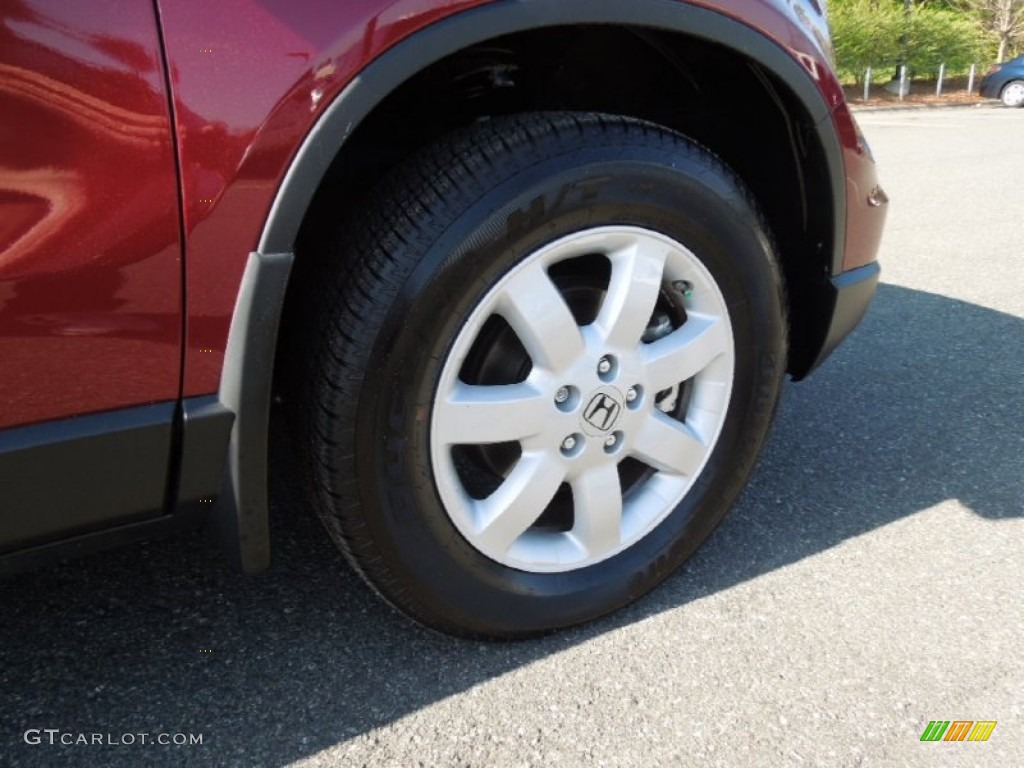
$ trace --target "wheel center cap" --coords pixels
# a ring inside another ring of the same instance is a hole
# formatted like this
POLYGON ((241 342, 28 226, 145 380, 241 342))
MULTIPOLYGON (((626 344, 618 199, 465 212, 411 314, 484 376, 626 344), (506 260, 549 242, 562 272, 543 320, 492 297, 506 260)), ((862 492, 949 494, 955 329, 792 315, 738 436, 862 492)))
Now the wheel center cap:
POLYGON ((582 412, 581 427, 586 434, 595 437, 606 434, 612 430, 620 420, 625 400, 622 394, 612 387, 603 387, 591 392, 582 412))

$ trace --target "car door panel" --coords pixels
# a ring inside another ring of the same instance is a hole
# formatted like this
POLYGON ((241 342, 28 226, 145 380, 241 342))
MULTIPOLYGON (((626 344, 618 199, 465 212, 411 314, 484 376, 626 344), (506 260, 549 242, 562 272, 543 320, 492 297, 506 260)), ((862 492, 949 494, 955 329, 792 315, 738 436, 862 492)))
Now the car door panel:
POLYGON ((38 0, 9 0, 0 9, 0 217, 0 428, 177 399, 180 387, 182 285, 178 190, 169 106, 154 5, 143 0, 120 0, 91 3, 61 3, 38 0))

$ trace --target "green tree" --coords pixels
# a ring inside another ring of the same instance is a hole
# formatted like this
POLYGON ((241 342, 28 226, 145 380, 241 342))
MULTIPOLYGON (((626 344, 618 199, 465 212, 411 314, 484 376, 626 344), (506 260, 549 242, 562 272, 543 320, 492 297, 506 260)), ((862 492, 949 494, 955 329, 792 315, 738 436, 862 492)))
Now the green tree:
POLYGON ((830 17, 837 68, 841 76, 852 77, 860 82, 867 67, 880 68, 896 67, 900 57, 900 39, 903 8, 890 0, 837 0, 830 7, 830 17))
POLYGON ((1024 37, 1024 0, 960 0, 958 4, 980 22, 984 29, 994 36, 998 41, 997 61, 1002 62, 1009 51, 1017 46, 1024 37))
POLYGON ((985 48, 985 33, 975 19, 961 12, 934 7, 915 5, 906 19, 907 51, 907 63, 911 72, 935 72, 943 62, 949 71, 964 71, 981 57, 985 48))
MULTIPOLYGON (((900 64, 906 64, 911 72, 932 73, 944 62, 949 71, 963 71, 981 56, 986 46, 986 35, 977 20, 961 10, 954 10, 942 4, 908 4, 901 0, 834 0, 830 12, 837 66, 841 76, 852 77, 860 82, 866 68, 895 70, 900 64)), ((964 0, 972 2, 986 0, 964 0)))

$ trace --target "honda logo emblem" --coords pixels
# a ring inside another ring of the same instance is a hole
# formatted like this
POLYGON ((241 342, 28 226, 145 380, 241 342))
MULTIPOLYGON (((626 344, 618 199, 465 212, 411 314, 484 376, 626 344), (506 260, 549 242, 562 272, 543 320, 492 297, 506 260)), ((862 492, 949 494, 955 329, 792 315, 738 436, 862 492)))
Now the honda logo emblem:
POLYGON ((603 392, 595 395, 589 402, 584 412, 584 418, 587 423, 597 430, 603 432, 608 431, 615 423, 621 410, 621 405, 612 397, 603 392))

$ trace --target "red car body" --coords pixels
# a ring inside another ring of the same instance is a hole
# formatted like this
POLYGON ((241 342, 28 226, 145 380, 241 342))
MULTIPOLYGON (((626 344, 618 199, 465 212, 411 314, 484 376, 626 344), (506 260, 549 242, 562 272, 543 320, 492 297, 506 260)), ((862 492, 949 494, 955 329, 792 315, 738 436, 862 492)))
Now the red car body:
MULTIPOLYGON (((265 565, 266 422, 278 319, 296 238, 319 185, 352 136, 405 83, 447 56, 499 37, 570 26, 635 26, 698 41, 722 56, 743 56, 774 84, 782 109, 793 111, 793 146, 811 145, 806 199, 789 201, 828 236, 819 238, 818 266, 790 292, 809 296, 799 313, 790 373, 802 378, 857 324, 878 274, 874 261, 885 212, 871 157, 846 106, 830 64, 826 24, 815 1, 725 0, 689 4, 670 0, 365 0, 335 3, 234 0, 120 0, 98 3, 7 0, 0 5, 0 341, 0 555, 5 566, 151 533, 206 513, 203 506, 219 494, 226 527, 245 567, 265 565)), ((780 150, 767 143, 755 151, 768 159, 780 150)))

